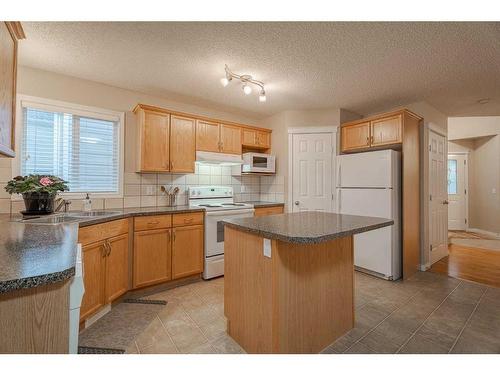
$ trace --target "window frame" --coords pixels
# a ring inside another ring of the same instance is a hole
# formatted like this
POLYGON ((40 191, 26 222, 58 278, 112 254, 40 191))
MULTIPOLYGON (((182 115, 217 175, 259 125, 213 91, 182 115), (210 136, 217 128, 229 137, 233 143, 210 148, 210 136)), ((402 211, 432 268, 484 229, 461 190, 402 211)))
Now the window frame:
MULTIPOLYGON (((118 125, 118 154, 119 158, 118 163, 118 192, 114 193, 106 192, 102 193, 96 192, 89 192, 92 198, 100 199, 111 198, 123 198, 124 184, 124 161, 125 129, 125 112, 120 112, 92 106, 88 106, 62 101, 19 94, 16 99, 16 128, 15 145, 16 155, 13 160, 12 169, 13 177, 19 175, 21 170, 21 145, 24 135, 24 120, 23 107, 29 107, 43 109, 51 111, 63 112, 100 119, 113 121, 117 121, 118 125)), ((72 199, 85 199, 86 192, 62 192, 58 194, 65 198, 72 199)), ((12 200, 20 200, 23 198, 19 195, 13 193, 12 200)))

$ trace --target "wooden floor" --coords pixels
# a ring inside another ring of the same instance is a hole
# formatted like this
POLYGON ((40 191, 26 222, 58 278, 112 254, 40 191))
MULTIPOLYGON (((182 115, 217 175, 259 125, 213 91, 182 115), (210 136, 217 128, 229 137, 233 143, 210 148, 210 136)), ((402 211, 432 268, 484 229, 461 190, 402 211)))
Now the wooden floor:
POLYGON ((460 246, 455 244, 450 244, 449 249, 450 255, 444 258, 432 265, 430 271, 444 274, 453 277, 478 282, 496 287, 500 287, 500 252, 498 251, 474 248, 460 246))

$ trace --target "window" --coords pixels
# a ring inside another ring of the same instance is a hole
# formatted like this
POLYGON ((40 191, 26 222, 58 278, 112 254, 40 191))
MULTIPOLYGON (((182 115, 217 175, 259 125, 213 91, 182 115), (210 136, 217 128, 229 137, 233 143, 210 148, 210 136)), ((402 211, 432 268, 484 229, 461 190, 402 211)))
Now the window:
POLYGON ((122 142, 123 114, 101 110, 99 113, 94 109, 62 103, 58 105, 26 101, 21 101, 23 124, 20 152, 20 171, 21 175, 34 174, 53 174, 67 181, 71 193, 95 193, 107 196, 121 196, 122 190, 122 142))
POLYGON ((448 161, 448 194, 457 194, 457 160, 451 159, 449 160, 448 161))

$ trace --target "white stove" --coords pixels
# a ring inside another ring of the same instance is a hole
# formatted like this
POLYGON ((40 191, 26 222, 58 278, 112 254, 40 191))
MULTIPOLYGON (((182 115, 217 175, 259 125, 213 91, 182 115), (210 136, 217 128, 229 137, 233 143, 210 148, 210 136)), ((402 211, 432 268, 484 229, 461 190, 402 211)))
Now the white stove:
POLYGON ((205 209, 205 260, 203 278, 208 279, 219 276, 224 275, 224 230, 222 220, 230 218, 236 218, 253 217, 254 213, 254 209, 252 204, 234 202, 233 187, 215 186, 192 186, 188 188, 189 202, 189 207, 199 207, 205 209))

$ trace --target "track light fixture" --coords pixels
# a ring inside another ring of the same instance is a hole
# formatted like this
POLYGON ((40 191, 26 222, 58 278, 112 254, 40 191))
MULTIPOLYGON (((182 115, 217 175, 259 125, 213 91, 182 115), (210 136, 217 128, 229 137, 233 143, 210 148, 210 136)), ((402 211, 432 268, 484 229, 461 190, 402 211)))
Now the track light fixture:
POLYGON ((233 78, 239 80, 242 84, 242 89, 245 95, 250 95, 253 91, 251 85, 255 85, 260 88, 259 95, 259 102, 266 102, 267 99, 263 82, 253 79, 251 75, 239 75, 232 72, 226 64, 225 66, 225 77, 221 78, 220 83, 225 87, 231 82, 233 78))

